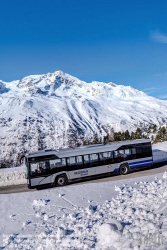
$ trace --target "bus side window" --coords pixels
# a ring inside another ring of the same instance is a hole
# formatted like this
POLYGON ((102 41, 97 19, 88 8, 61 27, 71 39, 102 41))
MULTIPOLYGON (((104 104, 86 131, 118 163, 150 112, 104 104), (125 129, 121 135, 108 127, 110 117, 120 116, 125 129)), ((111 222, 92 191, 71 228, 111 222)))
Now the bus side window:
POLYGON ((138 159, 141 158, 142 158, 142 147, 138 146, 136 148, 136 154, 138 159))
POLYGON ((114 163, 114 161, 113 152, 108 152, 109 154, 109 164, 114 163))
POLYGON ((93 167, 94 166, 98 166, 99 165, 98 154, 90 154, 90 166, 93 167))
POLYGON ((61 167, 62 166, 61 163, 61 159, 52 159, 54 160, 50 160, 50 169, 57 168, 61 167))
POLYGON ((90 166, 90 160, 89 155, 85 155, 83 156, 84 160, 84 164, 87 168, 88 167, 90 166))
POLYGON ((63 158, 62 157, 61 162, 62 167, 65 167, 66 165, 66 160, 67 159, 63 158))
POLYGON ((136 159, 136 148, 132 148, 132 159, 136 159))
POLYGON ((120 151, 114 151, 114 162, 117 163, 123 161, 123 158, 122 158, 120 153, 118 152, 120 151))
POLYGON ((118 151, 119 153, 119 157, 118 158, 119 162, 124 161, 126 160, 126 156, 124 150, 123 149, 118 151))
POLYGON ((106 164, 110 164, 113 163, 113 152, 107 152, 102 154, 105 154, 106 158, 106 164))
POLYGON ((100 153, 99 155, 100 161, 100 165, 105 165, 106 163, 104 155, 104 153, 100 153))
POLYGON ((78 166, 82 166, 83 165, 82 160, 82 156, 76 156, 76 165, 78 166))
POLYGON ((68 166, 75 166, 76 164, 75 156, 73 157, 69 157, 67 158, 67 162, 68 166))
POLYGON ((147 143, 144 143, 142 147, 142 155, 143 159, 144 157, 148 157, 152 156, 151 144, 147 143))
POLYGON ((130 160, 131 158, 131 149, 125 149, 126 160, 130 160))
POLYGON ((114 162, 113 156, 113 152, 104 152, 99 154, 100 156, 100 165, 105 165, 110 164, 114 162))
POLYGON ((117 163, 118 163, 118 151, 114 151, 114 162, 117 163))

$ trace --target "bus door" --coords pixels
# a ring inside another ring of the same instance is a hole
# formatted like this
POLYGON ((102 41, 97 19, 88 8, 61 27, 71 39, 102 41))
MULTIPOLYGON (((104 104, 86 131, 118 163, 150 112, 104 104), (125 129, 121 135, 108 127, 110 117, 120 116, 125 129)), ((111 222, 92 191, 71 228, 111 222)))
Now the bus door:
POLYGON ((96 169, 96 174, 101 174, 111 172, 113 172, 115 168, 114 163, 113 152, 109 152, 111 151, 107 152, 99 153, 99 161, 100 159, 99 165, 96 169))
POLYGON ((30 173, 31 185, 32 187, 35 186, 51 183, 51 178, 50 174, 49 161, 41 161, 39 162, 31 162, 30 165, 30 173))

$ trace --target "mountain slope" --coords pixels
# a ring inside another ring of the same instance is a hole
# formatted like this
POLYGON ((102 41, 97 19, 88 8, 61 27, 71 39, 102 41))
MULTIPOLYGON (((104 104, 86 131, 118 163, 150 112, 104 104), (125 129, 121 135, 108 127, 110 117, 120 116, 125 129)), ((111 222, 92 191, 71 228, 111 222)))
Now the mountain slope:
POLYGON ((28 151, 38 150, 39 148, 50 147, 54 148, 67 146, 71 138, 79 142, 86 136, 90 138, 95 131, 100 135, 104 135, 113 127, 115 131, 128 129, 133 130, 138 126, 145 126, 148 124, 155 124, 160 125, 167 122, 167 101, 163 101, 149 96, 144 93, 129 86, 117 85, 113 83, 109 83, 97 82, 87 83, 60 71, 55 72, 42 75, 31 75, 17 81, 7 82, 0 81, 0 150, 1 154, 0 158, 12 159, 16 162, 20 155, 28 151))

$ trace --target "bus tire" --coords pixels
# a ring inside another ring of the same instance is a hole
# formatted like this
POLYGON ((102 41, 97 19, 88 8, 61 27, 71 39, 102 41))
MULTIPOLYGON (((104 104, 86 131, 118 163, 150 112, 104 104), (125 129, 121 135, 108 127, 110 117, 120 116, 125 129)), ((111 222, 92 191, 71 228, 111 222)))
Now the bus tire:
POLYGON ((58 176, 57 175, 55 182, 55 186, 59 186, 58 187, 67 185, 68 181, 68 179, 66 175, 67 174, 63 174, 58 176))
POLYGON ((129 173, 130 171, 129 172, 129 168, 128 164, 122 164, 119 169, 120 176, 121 175, 125 175, 129 173))

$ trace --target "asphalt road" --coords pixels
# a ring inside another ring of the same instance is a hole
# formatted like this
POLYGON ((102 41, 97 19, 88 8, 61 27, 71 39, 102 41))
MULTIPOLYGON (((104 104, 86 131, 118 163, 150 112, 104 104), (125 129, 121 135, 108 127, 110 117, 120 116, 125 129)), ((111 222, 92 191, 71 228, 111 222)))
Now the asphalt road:
MULTIPOLYGON (((146 170, 142 170, 128 174, 129 175, 119 175, 102 178, 95 179, 87 181, 77 182, 69 184, 70 185, 79 185, 83 183, 95 183, 112 181, 119 180, 137 178, 135 177, 140 177, 152 175, 155 175, 159 173, 163 173, 163 172, 167 171, 167 162, 163 163, 160 163, 155 165, 150 169, 146 170)), ((37 189, 28 189, 26 184, 21 184, 23 185, 15 185, 0 187, 0 194, 18 193, 23 192, 32 192, 36 190, 37 189)))

